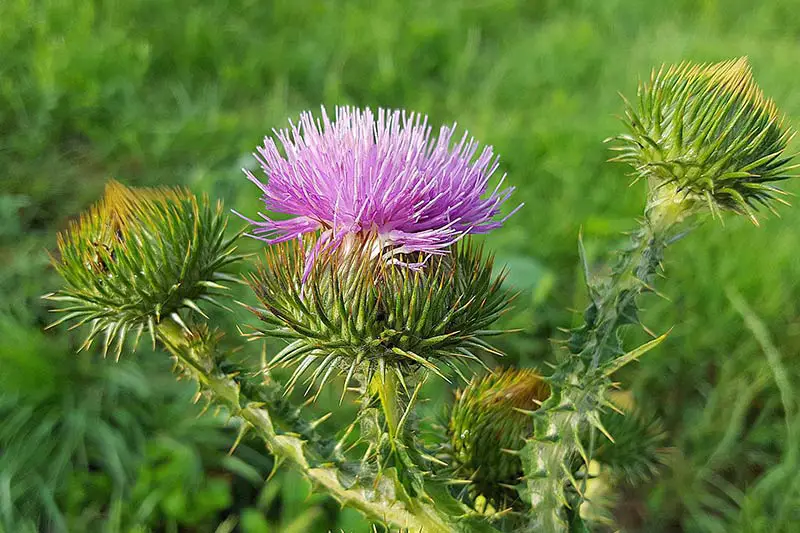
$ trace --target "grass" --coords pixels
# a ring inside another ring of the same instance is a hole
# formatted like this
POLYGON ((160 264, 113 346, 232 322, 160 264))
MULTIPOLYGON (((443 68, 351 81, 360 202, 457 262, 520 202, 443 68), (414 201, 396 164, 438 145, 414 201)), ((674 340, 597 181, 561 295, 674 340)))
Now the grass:
MULTIPOLYGON (((800 126, 800 93, 795 86, 800 15, 795 2, 606 0, 323 1, 159 1, 3 0, 0 11, 0 168, 4 169, 0 205, 0 292, 3 312, 29 325, 43 325, 47 320, 39 295, 57 286, 45 254, 68 219, 97 198, 106 179, 114 177, 128 184, 183 184, 225 199, 228 205, 251 214, 258 208, 257 193, 239 171, 263 136, 304 109, 345 104, 412 108, 430 114, 433 123, 456 121, 484 142, 494 145, 524 208, 487 242, 515 272, 535 272, 541 283, 531 297, 523 300, 515 320, 528 330, 508 343, 513 361, 539 363, 557 326, 572 321, 568 308, 579 307, 583 296, 578 278, 576 238, 581 227, 591 259, 599 262, 640 211, 644 191, 628 185, 625 168, 604 162, 610 155, 601 140, 618 132, 622 106, 617 91, 633 96, 637 81, 660 63, 750 56, 757 80, 796 126, 800 126)), ((657 484, 637 493, 624 517, 630 528, 651 531, 777 531, 796 520, 799 486, 787 473, 796 465, 797 432, 783 415, 798 409, 780 403, 798 380, 800 268, 797 253, 800 208, 794 206, 754 227, 742 219, 704 225, 670 251, 662 290, 672 301, 650 299, 644 322, 657 333, 677 325, 669 339, 623 377, 639 403, 655 408, 663 417, 677 451, 674 465, 657 484), (750 310, 743 319, 725 292, 735 291, 750 310), (779 355, 784 371, 777 380, 770 364, 779 355), (762 350, 764 334, 771 338, 768 358, 762 350), (754 334, 753 319, 763 326, 754 334)))

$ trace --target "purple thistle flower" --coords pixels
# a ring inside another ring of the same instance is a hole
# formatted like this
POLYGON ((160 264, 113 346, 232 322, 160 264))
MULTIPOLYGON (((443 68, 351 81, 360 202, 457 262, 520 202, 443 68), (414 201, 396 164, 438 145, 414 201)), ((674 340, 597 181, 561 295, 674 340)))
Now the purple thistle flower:
POLYGON ((466 133, 451 147, 455 127, 441 127, 438 138, 432 137, 427 116, 403 111, 378 109, 377 117, 370 109, 336 107, 336 120, 331 122, 323 106, 321 119, 315 119, 309 111, 301 114, 299 124, 290 123, 291 128, 273 132, 283 146, 284 156, 273 138, 268 137, 255 155, 268 179, 266 185, 245 168, 247 177, 261 189, 267 210, 296 216, 287 220, 274 220, 262 214, 263 221, 247 220, 254 225, 251 236, 271 244, 287 241, 318 230, 322 231, 315 245, 307 253, 306 277, 318 254, 325 250, 337 248, 347 239, 358 235, 376 238, 380 252, 386 259, 395 260, 397 255, 406 253, 443 254, 449 246, 469 233, 484 233, 501 226, 505 218, 497 220, 501 205, 512 193, 513 187, 500 190, 505 174, 491 194, 485 195, 488 182, 499 165, 491 147, 484 147, 475 159, 480 144, 466 133))

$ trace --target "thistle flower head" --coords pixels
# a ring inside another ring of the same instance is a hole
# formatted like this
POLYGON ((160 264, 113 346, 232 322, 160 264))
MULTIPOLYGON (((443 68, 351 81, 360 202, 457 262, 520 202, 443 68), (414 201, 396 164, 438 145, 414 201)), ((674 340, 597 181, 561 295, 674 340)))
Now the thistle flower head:
POLYGON ((634 168, 636 178, 647 178, 654 190, 671 187, 675 195, 690 202, 701 201, 715 213, 723 209, 746 214, 754 220, 754 210, 763 205, 773 210, 772 201, 783 192, 773 183, 792 177, 786 148, 792 133, 786 129, 774 103, 765 97, 755 82, 746 58, 713 64, 698 64, 686 63, 654 71, 649 81, 639 86, 637 107, 627 102, 626 119, 629 133, 615 138, 622 143, 617 149, 623 153, 614 160, 629 162, 634 168))
MULTIPOLYGON (((312 268, 306 282, 302 282, 305 259, 304 242, 288 242, 267 248, 265 263, 251 279, 251 285, 263 308, 252 310, 270 327, 256 334, 287 338, 290 344, 273 358, 271 365, 294 365, 296 370, 287 387, 291 389, 303 375, 307 375, 308 391, 316 384, 319 390, 331 377, 341 373, 362 378, 367 384, 375 371, 394 372, 402 382, 420 368, 444 377, 447 368, 461 376, 464 362, 479 361, 474 350, 496 351, 478 337, 498 333, 487 329, 507 306, 508 298, 501 288, 502 278, 493 279, 492 260, 484 258, 480 250, 468 243, 459 243, 446 255, 433 256, 422 268, 413 270, 397 264, 374 260, 374 242, 354 239, 321 255, 312 268)), ((418 253, 401 259, 412 262, 419 262, 418 253)))
POLYGON ((225 238, 226 218, 219 203, 213 208, 206 199, 199 199, 184 189, 135 189, 113 181, 107 185, 104 198, 58 236, 59 257, 53 259, 54 266, 66 282, 67 287, 46 297, 65 305, 55 311, 65 313, 53 326, 68 321, 91 326, 84 348, 102 333, 105 351, 115 341, 118 356, 129 332, 135 331, 137 340, 146 326, 153 335, 155 325, 164 316, 172 315, 180 323, 179 310, 186 308, 202 313, 198 304, 202 300, 219 305, 212 295, 214 290, 225 288, 218 282, 234 280, 224 272, 238 257, 234 255, 233 238, 225 238))
POLYGON ((522 465, 518 456, 507 452, 519 450, 533 433, 533 422, 530 415, 520 411, 533 411, 550 395, 550 389, 538 373, 530 369, 506 369, 471 381, 466 388, 457 392, 455 401, 451 411, 448 429, 450 451, 456 466, 455 475, 472 480, 475 493, 484 496, 497 505, 515 497, 514 488, 522 474, 522 465))
POLYGON ((466 234, 487 232, 501 225, 500 207, 514 189, 500 189, 503 180, 487 195, 487 184, 499 165, 491 147, 479 148, 479 143, 465 134, 453 145, 454 128, 442 127, 437 138, 432 136, 427 117, 418 114, 380 109, 376 115, 369 109, 338 107, 333 122, 323 109, 321 119, 315 119, 309 111, 301 115, 299 123, 275 133, 283 153, 274 139, 267 137, 256 156, 267 178, 266 185, 245 169, 248 178, 261 188, 266 210, 292 215, 288 220, 274 220, 262 214, 264 221, 253 221, 252 235, 271 244, 290 240, 321 229, 320 237, 308 254, 305 275, 309 273, 315 257, 323 250, 337 248, 350 236, 375 235, 382 252, 389 256, 413 253, 440 254, 466 234))

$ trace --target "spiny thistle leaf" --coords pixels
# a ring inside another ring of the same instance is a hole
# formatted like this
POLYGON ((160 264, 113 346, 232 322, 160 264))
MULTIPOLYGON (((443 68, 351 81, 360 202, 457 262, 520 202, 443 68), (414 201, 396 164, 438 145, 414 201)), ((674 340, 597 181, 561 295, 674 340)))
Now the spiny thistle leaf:
POLYGON ((419 253, 404 258, 403 264, 388 262, 381 258, 372 240, 352 240, 341 247, 322 253, 317 259, 306 281, 302 282, 308 246, 313 246, 313 239, 278 244, 267 248, 265 261, 249 282, 264 309, 252 309, 261 320, 271 326, 258 334, 287 338, 291 342, 272 360, 271 365, 294 365, 297 369, 288 384, 290 389, 307 372, 309 389, 315 385, 320 389, 333 374, 344 373, 349 377, 361 376, 367 384, 375 371, 392 372, 401 380, 420 368, 443 377, 447 371, 462 373, 459 365, 479 360, 474 351, 497 352, 478 337, 493 333, 487 329, 507 307, 509 299, 501 287, 502 277, 492 278, 492 258, 484 258, 481 250, 469 244, 456 244, 448 254, 429 257, 424 264, 412 269, 407 264, 425 261, 419 253))
POLYGON ((766 98, 754 80, 747 59, 743 58, 712 64, 684 63, 654 71, 649 82, 641 84, 638 91, 638 106, 626 101, 626 124, 630 132, 615 138, 620 144, 616 149, 622 153, 613 160, 631 163, 636 179, 646 178, 655 189, 667 188, 682 199, 709 207, 713 214, 723 209, 745 214, 753 218, 754 210, 763 205, 773 210, 772 201, 782 201, 779 197, 783 192, 773 184, 794 176, 786 148, 793 132, 783 126, 783 120, 772 100, 766 98))
POLYGON ((234 255, 234 237, 225 238, 226 220, 220 203, 213 207, 206 198, 199 200, 185 189, 135 189, 111 180, 106 187, 104 198, 58 236, 59 258, 53 258, 53 264, 68 286, 46 298, 64 304, 54 311, 65 314, 51 326, 72 321, 75 327, 86 324, 91 327, 84 348, 102 335, 105 352, 113 343, 118 357, 128 334, 134 332, 137 341, 146 327, 154 337, 154 327, 164 317, 171 316, 181 323, 178 311, 186 308, 198 312, 200 300, 216 302, 212 295, 215 290, 224 287, 217 282, 231 279, 224 272, 241 257, 234 255))
POLYGON ((523 447, 525 440, 533 434, 533 420, 529 413, 537 409, 550 393, 549 385, 532 369, 506 369, 480 378, 474 378, 465 389, 458 391, 450 415, 448 427, 449 452, 452 456, 454 477, 471 480, 473 497, 482 496, 495 506, 505 506, 517 499, 517 493, 513 486, 518 484, 523 473, 522 464, 515 452, 523 447))

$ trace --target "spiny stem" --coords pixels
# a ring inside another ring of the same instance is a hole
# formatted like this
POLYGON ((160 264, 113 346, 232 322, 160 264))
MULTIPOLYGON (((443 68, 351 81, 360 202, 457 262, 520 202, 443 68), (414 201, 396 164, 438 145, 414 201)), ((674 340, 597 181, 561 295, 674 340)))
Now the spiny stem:
POLYGON ((581 437, 585 432, 605 431, 600 420, 601 411, 609 405, 607 394, 611 387, 610 369, 616 369, 615 363, 626 355, 619 334, 621 327, 639 323, 637 299, 644 292, 651 291, 666 247, 676 228, 688 214, 687 207, 676 200, 675 191, 665 188, 653 194, 647 206, 641 227, 632 235, 630 245, 620 253, 609 277, 594 283, 586 273, 591 302, 584 314, 584 324, 573 331, 568 343, 569 351, 561 360, 550 378, 551 396, 536 413, 534 437, 528 440, 522 451, 523 466, 526 477, 526 489, 531 508, 529 530, 551 533, 568 531, 570 516, 580 522, 579 508, 583 498, 580 487, 575 485, 572 473, 574 457, 581 457, 587 467, 591 457, 583 448, 581 437), (566 489, 571 482, 573 486, 569 497, 566 489))
POLYGON ((193 346, 188 342, 184 330, 175 322, 168 318, 157 326, 158 337, 167 349, 213 398, 217 402, 228 408, 233 416, 239 417, 253 428, 255 433, 265 442, 270 452, 280 461, 287 460, 317 486, 322 488, 342 504, 357 509, 375 521, 396 526, 413 533, 451 533, 457 530, 432 506, 416 500, 409 504, 377 495, 374 487, 355 486, 347 489, 339 482, 340 474, 337 468, 328 466, 315 466, 305 451, 307 443, 298 437, 278 434, 268 405, 253 402, 243 394, 240 386, 234 379, 226 375, 209 362, 208 353, 203 353, 204 347, 193 346))
MULTIPOLYGON (((395 468, 399 482, 407 493, 413 498, 429 499, 427 495, 423 475, 423 464, 418 448, 418 444, 409 424, 408 410, 412 409, 416 395, 409 395, 400 382, 400 378, 392 371, 378 371, 373 374, 365 389, 364 406, 370 406, 377 397, 385 429, 379 429, 380 425, 374 426, 372 438, 389 445, 377 447, 377 456, 379 463, 379 470, 386 468, 395 468)), ((373 406, 366 409, 375 409, 373 406)))
POLYGON ((527 487, 531 509, 528 531, 555 532, 567 530, 567 523, 564 510, 567 503, 564 493, 565 477, 561 470, 568 462, 573 451, 570 446, 558 441, 559 434, 563 433, 575 417, 574 413, 561 412, 550 415, 543 440, 527 442, 522 454, 523 468, 528 475, 527 487))

